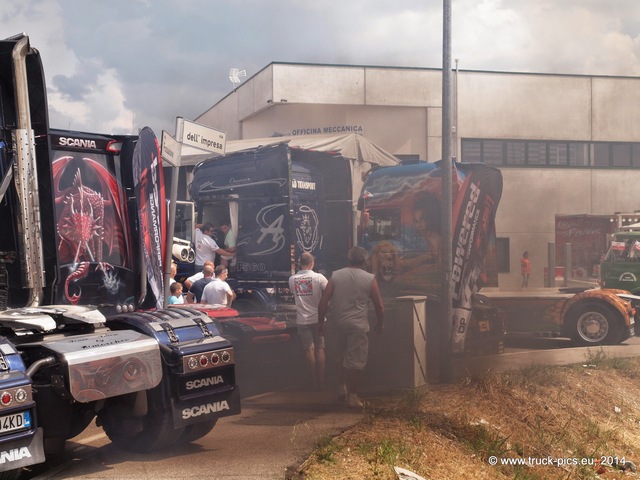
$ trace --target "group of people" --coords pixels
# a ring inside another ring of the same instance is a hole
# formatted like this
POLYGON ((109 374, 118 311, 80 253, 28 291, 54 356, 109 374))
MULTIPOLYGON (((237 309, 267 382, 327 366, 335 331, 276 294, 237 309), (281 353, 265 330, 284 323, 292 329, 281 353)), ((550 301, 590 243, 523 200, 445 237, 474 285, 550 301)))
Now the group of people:
POLYGON ((171 291, 171 295, 169 298, 169 304, 199 303, 213 305, 230 306, 237 296, 226 281, 228 277, 228 268, 223 265, 214 266, 214 262, 206 261, 202 270, 187 279, 184 286, 179 282, 173 282, 170 287, 171 291), (187 291, 185 295, 183 290, 186 287, 187 291))
MULTIPOLYGON (((303 253, 299 260, 299 271, 290 277, 289 285, 296 302, 298 332, 304 353, 309 375, 316 387, 323 388, 325 377, 325 327, 330 307, 332 314, 331 325, 334 330, 336 344, 341 352, 342 378, 338 395, 351 407, 363 407, 358 394, 361 374, 367 364, 369 327, 368 308, 371 301, 374 307, 377 319, 375 331, 382 334, 384 318, 384 307, 375 275, 366 271, 367 251, 360 247, 354 247, 348 251, 348 266, 334 272, 329 280, 323 275, 314 271, 315 259, 311 253, 303 253)), ((230 306, 237 296, 226 281, 236 253, 235 237, 227 219, 220 225, 220 229, 225 233, 224 248, 220 247, 213 237, 215 229, 211 223, 206 223, 196 230, 196 274, 190 277, 183 284, 173 281, 168 304, 195 303, 230 306)), ((172 277, 176 274, 172 269, 172 277)))
POLYGON ((348 266, 334 272, 329 280, 321 274, 313 271, 315 259, 311 253, 303 253, 299 260, 300 270, 289 279, 289 285, 296 302, 298 331, 305 357, 309 376, 317 387, 323 387, 325 372, 325 328, 329 307, 332 313, 331 323, 341 356, 342 379, 339 388, 339 396, 350 407, 358 408, 364 406, 358 394, 361 374, 366 365, 368 356, 368 339, 369 327, 368 312, 369 302, 373 304, 377 319, 375 331, 382 334, 384 327, 384 307, 375 275, 366 271, 367 251, 360 247, 354 247, 348 251, 348 266))
POLYGON ((220 229, 224 235, 223 248, 219 246, 215 239, 215 226, 210 222, 205 223, 195 231, 195 262, 196 270, 201 271, 206 261, 211 261, 216 263, 216 255, 219 255, 220 259, 219 264, 230 267, 236 255, 236 238, 235 233, 231 228, 230 220, 227 218, 220 221, 220 229))
MULTIPOLYGON (((229 273, 229 269, 234 263, 236 252, 236 237, 231 227, 229 219, 224 219, 220 224, 220 229, 224 235, 224 248, 220 248, 214 238, 215 226, 211 223, 206 223, 196 229, 195 248, 195 262, 197 273, 187 279, 183 285, 179 282, 172 281, 170 288, 169 304, 200 303, 215 305, 230 306, 237 296, 226 281, 229 273)), ((175 275, 172 264, 172 280, 175 275)))

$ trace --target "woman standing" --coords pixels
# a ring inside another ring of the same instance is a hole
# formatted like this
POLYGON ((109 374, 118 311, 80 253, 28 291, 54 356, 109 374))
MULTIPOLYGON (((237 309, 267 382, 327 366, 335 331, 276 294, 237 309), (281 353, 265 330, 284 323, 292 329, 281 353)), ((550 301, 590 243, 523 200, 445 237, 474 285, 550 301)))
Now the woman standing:
POLYGON ((528 251, 525 251, 522 256, 521 261, 521 273, 523 281, 522 282, 522 288, 528 287, 528 283, 531 270, 531 263, 529 257, 528 251))

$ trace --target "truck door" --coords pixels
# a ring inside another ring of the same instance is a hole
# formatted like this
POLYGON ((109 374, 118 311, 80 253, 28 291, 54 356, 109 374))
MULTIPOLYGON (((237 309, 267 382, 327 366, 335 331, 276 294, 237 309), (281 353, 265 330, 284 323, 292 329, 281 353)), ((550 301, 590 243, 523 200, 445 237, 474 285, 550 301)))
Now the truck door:
POLYGON ((323 248, 324 236, 327 232, 326 225, 325 207, 324 202, 323 177, 312 172, 311 168, 294 163, 292 170, 292 191, 293 219, 295 260, 299 259, 302 253, 311 253, 315 256, 317 269, 322 270, 327 269, 323 248))
MULTIPOLYGON (((286 144, 247 152, 240 152, 204 162, 195 168, 191 194, 198 211, 198 223, 210 222, 217 226, 222 217, 230 217, 232 230, 237 218, 236 243, 237 251, 235 272, 232 268, 232 279, 247 281, 257 281, 288 278, 291 268, 292 220, 289 190, 289 171, 286 144)), ((220 245, 223 240, 218 238, 220 245)))

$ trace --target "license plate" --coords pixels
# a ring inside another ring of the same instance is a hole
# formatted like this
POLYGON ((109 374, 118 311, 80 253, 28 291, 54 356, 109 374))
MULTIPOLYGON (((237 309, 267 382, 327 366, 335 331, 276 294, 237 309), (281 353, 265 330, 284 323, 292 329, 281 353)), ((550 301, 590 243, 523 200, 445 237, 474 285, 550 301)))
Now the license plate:
POLYGON ((0 434, 18 430, 30 429, 31 425, 31 416, 29 411, 3 416, 0 417, 0 434))

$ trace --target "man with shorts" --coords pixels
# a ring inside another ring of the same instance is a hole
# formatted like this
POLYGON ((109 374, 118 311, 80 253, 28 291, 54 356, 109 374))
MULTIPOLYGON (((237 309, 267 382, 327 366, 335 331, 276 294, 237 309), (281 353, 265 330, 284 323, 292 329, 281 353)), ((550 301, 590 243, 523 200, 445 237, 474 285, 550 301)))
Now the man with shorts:
POLYGON ((336 331, 341 343, 343 375, 344 382, 340 388, 340 396, 345 398, 349 407, 361 408, 363 405, 358 395, 360 376, 366 365, 368 356, 368 334, 369 330, 368 311, 369 301, 373 303, 377 318, 375 329, 377 333, 383 333, 384 309, 382 299, 375 275, 365 271, 366 259, 366 250, 360 247, 352 247, 348 253, 348 266, 333 273, 322 296, 318 309, 318 322, 320 335, 324 335, 326 313, 330 302, 336 318, 331 320, 335 323, 336 331))
POLYGON ((297 313, 296 320, 299 337, 301 341, 310 380, 313 388, 322 388, 324 384, 325 360, 325 353, 324 336, 320 336, 318 326, 318 305, 328 281, 324 275, 313 271, 315 259, 311 253, 303 253, 299 260, 300 270, 294 275, 289 278, 289 287, 295 299, 297 313))

